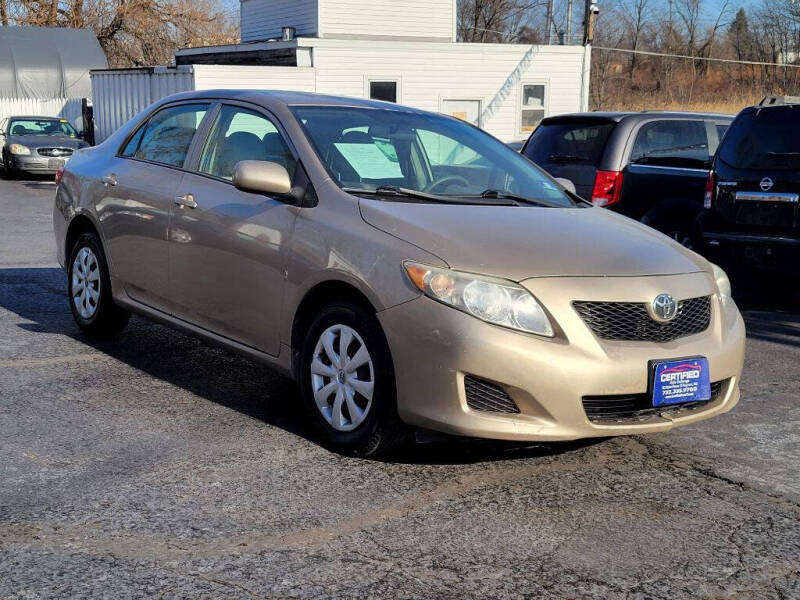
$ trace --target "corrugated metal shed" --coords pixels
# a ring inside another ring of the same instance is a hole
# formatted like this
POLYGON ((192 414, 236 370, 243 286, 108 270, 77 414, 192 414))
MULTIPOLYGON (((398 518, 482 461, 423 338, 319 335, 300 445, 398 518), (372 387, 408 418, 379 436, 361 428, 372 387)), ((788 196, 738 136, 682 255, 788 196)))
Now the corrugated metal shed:
POLYGON ((169 95, 194 89, 194 69, 190 66, 181 66, 176 68, 158 67, 92 71, 91 76, 93 95, 95 122, 95 138, 97 142, 103 141, 118 128, 155 101, 169 95))

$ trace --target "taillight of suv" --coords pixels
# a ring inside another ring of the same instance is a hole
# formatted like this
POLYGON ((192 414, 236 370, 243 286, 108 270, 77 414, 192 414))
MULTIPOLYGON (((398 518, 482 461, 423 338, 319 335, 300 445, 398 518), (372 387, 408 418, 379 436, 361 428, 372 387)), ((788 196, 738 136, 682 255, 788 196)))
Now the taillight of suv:
POLYGON ((602 171, 598 170, 591 198, 592 203, 596 206, 606 207, 614 204, 620 201, 623 181, 623 173, 619 171, 602 171))
POLYGON ((66 167, 62 166, 60 167, 59 167, 55 175, 55 183, 57 187, 60 183, 62 179, 64 174, 65 168, 66 167))
POLYGON ((713 201, 714 192, 715 184, 714 172, 710 171, 707 179, 704 198, 704 209, 711 209, 713 201))

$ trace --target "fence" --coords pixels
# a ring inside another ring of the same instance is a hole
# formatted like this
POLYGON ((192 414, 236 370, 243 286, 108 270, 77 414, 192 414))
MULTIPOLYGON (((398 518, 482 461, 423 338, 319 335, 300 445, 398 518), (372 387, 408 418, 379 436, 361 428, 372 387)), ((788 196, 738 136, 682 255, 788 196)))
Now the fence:
POLYGON ((12 116, 39 116, 58 117, 66 119, 79 130, 83 128, 82 121, 82 100, 77 98, 41 99, 17 98, 6 98, 0 97, 0 120, 12 116))

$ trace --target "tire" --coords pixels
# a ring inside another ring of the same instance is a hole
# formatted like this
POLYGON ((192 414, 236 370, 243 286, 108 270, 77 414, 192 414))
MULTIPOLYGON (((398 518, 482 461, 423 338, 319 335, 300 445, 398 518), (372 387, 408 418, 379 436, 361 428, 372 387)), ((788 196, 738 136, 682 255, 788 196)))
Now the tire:
POLYGON ((3 175, 6 180, 14 180, 18 178, 18 172, 14 167, 10 165, 10 160, 8 155, 4 155, 3 164, 3 175))
POLYGON ((698 214, 683 211, 675 213, 668 213, 662 212, 661 214, 647 215, 642 219, 643 223, 661 232, 688 249, 694 249, 695 245, 694 224, 698 214))
POLYGON ((341 301, 330 304, 320 311, 309 327, 301 348, 300 386, 303 402, 311 420, 331 447, 341 453, 357 456, 372 456, 384 453, 407 439, 410 429, 398 418, 394 371, 388 344, 375 315, 358 304, 350 301, 341 301), (336 358, 342 354, 341 347, 343 339, 351 341, 345 350, 350 362, 336 362, 336 358), (329 341, 327 349, 322 337, 327 337, 329 341), (355 406, 353 411, 348 396, 355 406), (362 363, 365 356, 369 362, 362 363))
POLYGON ((109 272, 103 248, 97 235, 93 233, 84 233, 78 239, 71 251, 68 266, 67 290, 70 307, 75 321, 82 331, 91 337, 104 340, 112 339, 124 329, 130 317, 130 313, 119 307, 113 301, 109 272), (78 289, 85 289, 85 293, 80 293, 78 289))

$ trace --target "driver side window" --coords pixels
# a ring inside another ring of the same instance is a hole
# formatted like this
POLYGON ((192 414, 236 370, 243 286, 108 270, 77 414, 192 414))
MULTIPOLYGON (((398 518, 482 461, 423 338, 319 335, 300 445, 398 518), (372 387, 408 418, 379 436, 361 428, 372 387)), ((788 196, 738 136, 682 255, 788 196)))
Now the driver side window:
POLYGON ((280 133, 273 122, 260 113, 236 106, 224 105, 221 109, 202 155, 199 168, 200 172, 228 180, 232 180, 236 164, 241 161, 252 160, 274 162, 284 166, 292 178, 296 167, 296 161, 280 133))

